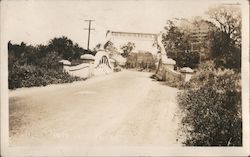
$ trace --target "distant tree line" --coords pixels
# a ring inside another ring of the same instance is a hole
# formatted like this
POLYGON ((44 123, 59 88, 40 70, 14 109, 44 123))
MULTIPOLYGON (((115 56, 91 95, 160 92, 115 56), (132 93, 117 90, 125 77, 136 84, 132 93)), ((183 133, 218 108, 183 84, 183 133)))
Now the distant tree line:
POLYGON ((70 76, 69 74, 63 71, 61 63, 58 62, 63 59, 68 60, 72 62, 72 64, 77 64, 81 63, 80 56, 86 53, 96 53, 94 52, 88 51, 82 48, 71 40, 64 36, 56 38, 50 40, 47 45, 35 45, 37 46, 28 45, 23 42, 20 44, 14 44, 9 41, 8 44, 8 69, 9 75, 8 73, 9 88, 11 89, 23 87, 40 86, 47 85, 53 83, 62 83, 71 82, 75 80, 80 80, 80 78, 70 76))

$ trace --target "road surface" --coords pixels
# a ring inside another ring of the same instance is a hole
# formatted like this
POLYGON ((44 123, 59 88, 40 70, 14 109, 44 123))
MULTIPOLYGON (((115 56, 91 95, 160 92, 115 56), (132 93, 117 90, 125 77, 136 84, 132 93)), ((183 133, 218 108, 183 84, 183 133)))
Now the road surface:
POLYGON ((176 100, 177 89, 172 88, 150 79, 150 73, 130 71, 123 71, 108 75, 96 77, 83 81, 68 84, 29 88, 10 91, 9 105, 10 143, 13 146, 34 146, 65 145, 108 146, 173 146, 180 145, 177 140, 177 124, 179 120, 176 114, 177 107, 176 100))

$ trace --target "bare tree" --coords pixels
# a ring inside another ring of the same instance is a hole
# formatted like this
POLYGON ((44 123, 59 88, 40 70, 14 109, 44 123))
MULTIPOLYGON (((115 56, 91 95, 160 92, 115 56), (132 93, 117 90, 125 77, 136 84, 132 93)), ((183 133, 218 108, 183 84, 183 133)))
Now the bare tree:
POLYGON ((241 20, 241 16, 240 7, 237 5, 221 5, 219 6, 213 7, 208 9, 207 13, 210 17, 215 25, 218 26, 219 30, 224 33, 231 39, 233 40, 234 44, 238 45, 238 47, 241 43, 241 25, 242 21, 241 20))
POLYGON ((212 55, 215 60, 216 65, 219 67, 233 68, 237 70, 240 70, 241 64, 241 14, 240 7, 236 5, 220 5, 209 9, 207 13, 210 17, 213 23, 217 26, 217 30, 214 33, 214 35, 212 43, 212 55))

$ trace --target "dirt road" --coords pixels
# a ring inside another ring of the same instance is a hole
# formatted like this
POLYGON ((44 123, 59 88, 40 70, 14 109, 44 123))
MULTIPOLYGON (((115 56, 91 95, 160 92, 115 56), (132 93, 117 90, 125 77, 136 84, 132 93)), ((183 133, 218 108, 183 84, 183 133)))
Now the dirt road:
POLYGON ((21 146, 63 145, 71 145, 106 146, 173 146, 180 145, 176 140, 178 118, 175 116, 176 108, 176 99, 177 89, 163 85, 149 78, 150 73, 126 71, 97 77, 84 81, 61 85, 54 85, 46 87, 24 89, 20 89, 10 92, 10 145, 21 146))

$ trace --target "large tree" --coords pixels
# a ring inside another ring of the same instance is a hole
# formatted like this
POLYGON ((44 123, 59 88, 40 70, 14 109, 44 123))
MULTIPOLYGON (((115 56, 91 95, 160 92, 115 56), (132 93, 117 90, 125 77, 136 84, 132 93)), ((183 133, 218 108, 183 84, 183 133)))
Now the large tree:
POLYGON ((49 46, 48 44, 49 50, 49 51, 53 51, 58 52, 58 54, 62 56, 65 59, 69 60, 71 56, 73 53, 73 42, 69 39, 68 38, 63 36, 64 37, 57 38, 53 38, 53 39, 49 41, 49 46))
POLYGON ((59 57, 63 59, 70 60, 70 61, 80 59, 80 56, 85 53, 91 53, 86 50, 85 50, 78 45, 79 44, 73 43, 73 41, 64 36, 57 38, 53 38, 53 39, 49 41, 48 48, 48 52, 57 52, 59 57))
POLYGON ((185 24, 185 25, 182 23, 181 26, 177 25, 178 21, 180 24, 180 21, 183 22, 183 21, 187 23, 187 20, 182 19, 176 21, 168 20, 165 29, 166 33, 163 34, 163 43, 167 53, 167 56, 175 60, 177 65, 177 67, 183 67, 187 66, 192 68, 196 68, 199 62, 199 53, 192 51, 191 50, 191 46, 192 42, 190 32, 189 25, 185 24))
POLYGON ((213 42, 212 49, 212 55, 214 59, 217 66, 217 67, 221 67, 237 69, 239 70, 241 66, 241 14, 239 6, 235 5, 222 5, 214 7, 213 7, 208 10, 207 13, 210 17, 212 22, 217 26, 217 30, 214 32, 213 37, 212 44, 213 42))
POLYGON ((221 6, 211 7, 207 12, 207 13, 210 17, 213 23, 217 25, 215 26, 218 26, 218 30, 222 32, 227 37, 231 39, 230 42, 230 44, 235 44, 238 46, 242 45, 241 44, 241 25, 242 21, 241 20, 241 16, 240 7, 236 5, 219 5, 221 6))

